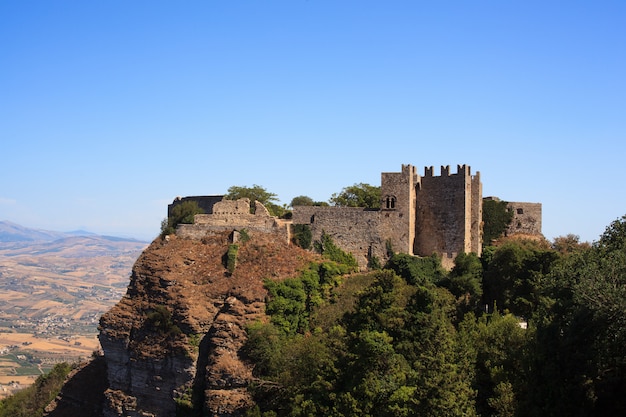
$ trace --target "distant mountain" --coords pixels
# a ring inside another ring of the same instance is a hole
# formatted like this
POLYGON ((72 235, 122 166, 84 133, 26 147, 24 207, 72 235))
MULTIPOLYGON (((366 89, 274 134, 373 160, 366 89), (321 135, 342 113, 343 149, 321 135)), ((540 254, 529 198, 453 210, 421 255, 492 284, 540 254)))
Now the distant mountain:
POLYGON ((43 242, 56 240, 68 236, 62 232, 58 232, 36 229, 28 228, 8 221, 0 221, 0 242, 32 242, 39 241, 43 242))
POLYGON ((73 237, 99 237, 105 240, 109 240, 119 242, 140 242, 139 240, 107 236, 100 236, 96 234, 82 230, 67 232, 61 232, 30 228, 7 221, 0 221, 0 243, 39 243, 50 242, 73 237))

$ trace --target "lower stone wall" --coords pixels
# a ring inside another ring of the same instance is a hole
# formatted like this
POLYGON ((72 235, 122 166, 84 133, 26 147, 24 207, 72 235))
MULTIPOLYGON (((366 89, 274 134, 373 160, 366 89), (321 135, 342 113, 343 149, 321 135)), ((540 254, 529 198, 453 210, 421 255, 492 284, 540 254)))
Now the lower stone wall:
POLYGON ((342 250, 352 253, 355 257, 361 269, 366 269, 371 256, 376 256, 383 264, 386 259, 386 248, 385 241, 380 234, 380 211, 361 208, 343 207, 296 206, 293 210, 292 223, 297 224, 308 224, 311 228, 313 241, 319 241, 323 232, 329 235, 342 250))
POLYGON ((243 224, 241 225, 185 224, 179 224, 176 230, 176 235, 179 237, 197 240, 200 240, 206 237, 226 232, 238 231, 245 230, 251 233, 257 232, 267 234, 274 234, 278 238, 288 242, 290 239, 290 222, 283 222, 275 224, 275 227, 269 227, 243 224))

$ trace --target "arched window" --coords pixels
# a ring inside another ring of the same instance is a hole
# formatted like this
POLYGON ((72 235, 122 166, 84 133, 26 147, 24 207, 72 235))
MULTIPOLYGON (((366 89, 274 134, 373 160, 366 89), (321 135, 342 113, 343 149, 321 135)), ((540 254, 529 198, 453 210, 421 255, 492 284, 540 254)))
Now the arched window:
POLYGON ((388 209, 395 209, 396 199, 394 196, 387 196, 385 199, 385 208, 388 209))

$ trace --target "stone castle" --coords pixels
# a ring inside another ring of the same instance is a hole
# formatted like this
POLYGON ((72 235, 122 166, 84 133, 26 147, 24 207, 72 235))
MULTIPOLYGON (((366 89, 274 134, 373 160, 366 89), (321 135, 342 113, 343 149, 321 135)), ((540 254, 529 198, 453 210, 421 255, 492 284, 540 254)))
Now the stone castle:
MULTIPOLYGON (((196 215, 192 225, 180 224, 175 232, 178 236, 199 239, 211 233, 244 229, 273 233, 291 241, 293 225, 308 225, 312 233, 313 240, 319 240, 323 232, 331 236, 337 245, 355 256, 361 268, 365 269, 375 257, 382 263, 393 253, 403 253, 419 256, 440 255, 443 267, 452 268, 456 254, 473 252, 480 256, 482 247, 482 185, 479 171, 472 175, 469 165, 458 165, 456 173, 452 173, 449 166, 442 166, 440 175, 435 175, 433 167, 426 167, 423 176, 418 174, 413 165, 402 165, 401 172, 381 173, 381 209, 346 207, 299 206, 293 207, 293 217, 289 220, 272 217, 262 204, 255 202, 255 211, 250 213, 250 200, 223 200, 223 196, 205 196, 177 198, 168 208, 168 215, 175 205, 188 200, 196 201, 206 214, 196 215)), ((541 205, 537 203, 509 203, 509 208, 515 215, 507 234, 523 233, 541 235, 541 205)))

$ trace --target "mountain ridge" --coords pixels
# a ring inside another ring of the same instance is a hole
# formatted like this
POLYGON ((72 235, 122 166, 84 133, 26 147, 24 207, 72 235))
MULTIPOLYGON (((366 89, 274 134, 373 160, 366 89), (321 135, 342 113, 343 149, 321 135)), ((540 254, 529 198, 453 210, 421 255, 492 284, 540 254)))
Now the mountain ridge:
POLYGON ((0 243, 16 243, 51 242, 62 239, 66 239, 76 237, 98 237, 108 240, 148 243, 142 240, 131 238, 103 235, 83 230, 78 230, 67 232, 56 231, 29 227, 25 226, 6 220, 0 222, 0 243))

